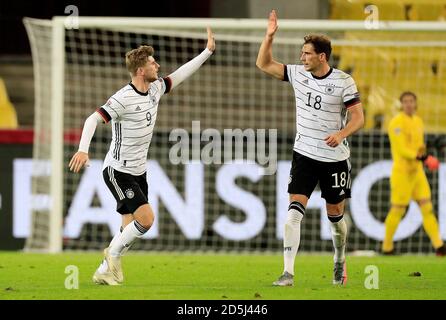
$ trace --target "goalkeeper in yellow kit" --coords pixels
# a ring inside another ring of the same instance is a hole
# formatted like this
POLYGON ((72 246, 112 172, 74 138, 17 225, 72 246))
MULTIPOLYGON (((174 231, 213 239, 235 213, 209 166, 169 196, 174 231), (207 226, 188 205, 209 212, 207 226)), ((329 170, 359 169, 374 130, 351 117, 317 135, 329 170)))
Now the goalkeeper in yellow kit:
POLYGON ((407 209, 411 200, 415 200, 418 204, 422 213, 423 226, 431 241, 437 255, 442 256, 446 255, 446 249, 440 235, 439 228, 435 214, 434 215, 431 199, 431 190, 426 176, 423 169, 423 162, 430 171, 437 170, 439 166, 439 162, 437 158, 426 154, 426 148, 424 143, 423 120, 415 114, 417 105, 416 95, 411 92, 403 92, 400 97, 401 106, 402 106, 401 112, 392 119, 389 125, 388 132, 390 140, 393 163, 392 171, 390 179, 391 191, 391 208, 385 221, 385 236, 382 248, 383 254, 394 254, 393 237, 399 224, 407 209))

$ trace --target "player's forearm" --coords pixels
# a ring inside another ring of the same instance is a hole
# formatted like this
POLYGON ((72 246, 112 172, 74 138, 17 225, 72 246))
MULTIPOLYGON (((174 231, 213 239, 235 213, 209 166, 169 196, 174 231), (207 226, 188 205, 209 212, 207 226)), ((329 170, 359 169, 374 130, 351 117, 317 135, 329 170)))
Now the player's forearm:
POLYGON ((350 120, 345 127, 341 130, 340 131, 341 137, 344 139, 348 137, 356 132, 361 129, 364 125, 364 117, 362 111, 358 111, 354 113, 353 113, 351 118, 350 120))
POLYGON ((272 43, 273 39, 271 35, 266 35, 265 38, 260 47, 256 63, 257 67, 264 72, 269 75, 280 80, 284 80, 284 65, 274 60, 272 54, 272 43))
POLYGON ((256 62, 256 65, 259 69, 264 70, 266 66, 270 64, 273 60, 272 49, 273 37, 268 35, 266 35, 260 47, 256 62))
POLYGON ((90 143, 95 132, 98 123, 102 122, 102 117, 96 112, 95 112, 87 118, 84 124, 78 151, 84 152, 88 154, 90 143))
POLYGON ((200 54, 196 57, 179 68, 168 76, 172 83, 172 89, 177 86, 199 69, 204 62, 214 53, 207 48, 200 54))

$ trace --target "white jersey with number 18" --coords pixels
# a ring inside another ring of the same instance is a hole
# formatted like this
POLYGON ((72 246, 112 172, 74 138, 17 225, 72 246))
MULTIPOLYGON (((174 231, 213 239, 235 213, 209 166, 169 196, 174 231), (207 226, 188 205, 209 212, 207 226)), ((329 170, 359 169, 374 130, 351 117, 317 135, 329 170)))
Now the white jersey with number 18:
POLYGON ((324 139, 329 135, 338 131, 345 127, 347 119, 347 109, 359 103, 359 94, 355 83, 351 76, 340 70, 332 68, 324 77, 317 77, 306 71, 303 65, 286 65, 284 72, 284 81, 289 81, 294 89, 296 100, 296 136, 293 150, 312 159, 325 162, 333 162, 342 161, 350 157, 350 152, 346 138, 341 144, 334 148, 327 145, 324 139))

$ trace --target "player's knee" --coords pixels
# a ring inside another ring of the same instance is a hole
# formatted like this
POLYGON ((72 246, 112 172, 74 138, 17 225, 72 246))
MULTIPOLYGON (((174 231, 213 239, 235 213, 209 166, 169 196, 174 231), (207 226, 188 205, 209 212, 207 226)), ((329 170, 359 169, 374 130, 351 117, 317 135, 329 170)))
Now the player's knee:
POLYGON ((403 218, 406 213, 408 209, 408 206, 392 206, 390 212, 389 211, 389 216, 397 217, 399 218, 403 218))
POLYGON ((294 202, 298 202, 304 206, 305 208, 307 205, 308 201, 308 197, 304 195, 298 194, 289 194, 289 198, 290 204, 294 202))
POLYGON ((430 201, 421 202, 420 200, 419 204, 420 210, 422 214, 423 217, 430 216, 430 215, 434 215, 432 202, 430 201))
POLYGON ((335 223, 339 222, 343 217, 344 215, 342 212, 341 214, 337 214, 336 216, 335 214, 329 215, 331 214, 327 215, 327 216, 330 222, 335 223))
POLYGON ((423 200, 418 200, 417 202, 420 208, 422 207, 431 205, 431 200, 429 199, 421 199, 423 200))
POLYGON ((344 214, 344 201, 340 201, 342 202, 335 204, 331 204, 327 203, 326 205, 327 211, 327 216, 330 222, 335 223, 339 222, 343 218, 344 214))
POLYGON ((152 211, 148 211, 146 215, 146 218, 144 222, 144 227, 148 229, 153 225, 154 221, 155 218, 153 213, 152 211))
POLYGON ((341 201, 340 203, 334 204, 327 203, 326 205, 327 213, 328 217, 332 216, 336 216, 343 215, 344 211, 344 201, 341 201))
POLYGON ((154 216, 153 212, 148 204, 147 204, 140 206, 137 210, 134 215, 135 219, 146 229, 150 229, 154 222, 155 217, 154 216))

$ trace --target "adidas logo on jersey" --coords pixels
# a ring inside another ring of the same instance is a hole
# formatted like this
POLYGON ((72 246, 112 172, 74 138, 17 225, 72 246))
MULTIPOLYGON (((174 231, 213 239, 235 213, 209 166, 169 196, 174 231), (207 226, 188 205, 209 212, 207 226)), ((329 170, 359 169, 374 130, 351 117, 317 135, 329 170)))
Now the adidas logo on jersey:
POLYGON ((138 105, 135 110, 136 111, 140 111, 141 109, 139 105, 138 105))
POLYGON ((303 80, 303 82, 304 84, 308 84, 309 83, 308 79, 307 79, 303 80))
POLYGON ((345 194, 344 190, 341 190, 340 194, 339 192, 339 196, 341 196, 345 194))

